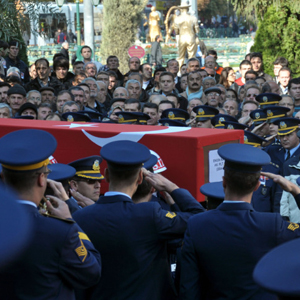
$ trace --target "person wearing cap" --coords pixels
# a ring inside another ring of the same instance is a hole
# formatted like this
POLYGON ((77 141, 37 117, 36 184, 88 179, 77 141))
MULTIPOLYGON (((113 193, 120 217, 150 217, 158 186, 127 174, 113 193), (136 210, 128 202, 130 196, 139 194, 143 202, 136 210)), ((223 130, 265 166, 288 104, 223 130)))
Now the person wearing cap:
POLYGON ((21 77, 24 82, 25 83, 29 82, 30 79, 28 67, 25 63, 25 62, 21 60, 18 56, 19 52, 19 42, 13 40, 8 43, 9 45, 9 50, 8 54, 5 58, 6 64, 6 68, 8 69, 11 67, 15 67, 19 69, 21 73, 20 72, 21 77))
POLYGON ((268 148, 267 152, 270 156, 272 162, 278 165, 280 169, 282 174, 283 167, 283 163, 291 157, 300 155, 300 143, 297 134, 299 130, 298 125, 300 121, 298 119, 290 118, 282 117, 284 118, 280 118, 273 122, 278 128, 278 136, 281 146, 279 147, 276 146, 268 148))
POLYGON ((144 177, 153 187, 160 191, 164 190, 171 194, 173 200, 180 194, 189 192, 178 188, 175 184, 158 174, 154 174, 142 169, 143 165, 150 157, 150 150, 142 144, 130 141, 117 141, 106 144, 101 150, 100 154, 107 163, 107 168, 103 173, 109 185, 109 191, 102 196, 94 205, 75 212, 74 217, 76 221, 87 233, 95 246, 101 253, 103 264, 103 278, 90 292, 90 299, 141 299, 146 300, 175 299, 175 294, 172 285, 166 249, 166 241, 182 237, 185 230, 187 219, 197 213, 204 210, 198 202, 184 196, 178 198, 177 204, 182 212, 174 212, 162 210, 161 206, 155 202, 149 202, 137 204, 132 203, 132 197, 144 177))
POLYGON ((214 128, 219 129, 224 129, 225 127, 224 122, 228 121, 237 122, 238 122, 237 119, 229 115, 225 114, 222 114, 220 113, 211 118, 211 123, 214 128))
POLYGON ((196 125, 195 127, 200 128, 212 128, 211 119, 216 116, 219 112, 216 108, 204 105, 200 105, 193 108, 193 111, 196 115, 194 121, 196 125))
POLYGON ((68 198, 61 185, 52 181, 47 182, 47 177, 50 172, 49 157, 56 149, 57 143, 54 137, 49 132, 33 129, 26 129, 11 132, 0 138, 0 162, 3 168, 2 173, 5 183, 13 188, 18 193, 20 198, 19 203, 23 206, 33 223, 33 238, 27 251, 9 269, 0 271, 0 281, 1 297, 8 299, 75 299, 74 288, 87 288, 97 283, 101 276, 101 267, 100 256, 90 241, 88 237, 73 220, 67 205, 63 200, 68 198), (39 213, 38 208, 48 185, 54 190, 59 189, 59 196, 62 200, 54 196, 47 195, 46 205, 50 216, 39 213))
POLYGON ((34 104, 30 103, 24 103, 20 108, 17 113, 18 116, 31 116, 35 119, 37 119, 38 111, 37 113, 37 108, 34 104))
POLYGON ((54 104, 54 103, 56 99, 55 92, 54 93, 54 88, 50 87, 42 87, 39 91, 41 94, 41 102, 44 103, 54 104))
POLYGON ((269 135, 269 125, 267 122, 267 114, 264 110, 260 109, 259 109, 252 111, 249 115, 253 122, 251 127, 252 131, 252 132, 261 137, 267 137, 265 136, 269 135))
POLYGON ((24 88, 20 85, 17 84, 9 89, 7 93, 8 97, 7 102, 9 105, 11 107, 13 116, 14 116, 23 104, 26 103, 26 92, 24 88))
POLYGON ((278 105, 279 101, 283 100, 281 99, 283 98, 279 95, 274 93, 261 93, 255 97, 256 101, 258 101, 261 109, 265 108, 271 105, 278 105))
POLYGON ((79 193, 95 202, 99 199, 100 195, 101 181, 105 178, 100 172, 100 165, 103 159, 99 156, 94 155, 77 160, 70 163, 68 165, 76 169, 76 173, 74 177, 70 181, 70 186, 72 190, 79 193))
POLYGON ((47 87, 51 87, 53 88, 53 92, 56 94, 64 88, 57 78, 51 77, 51 71, 49 61, 45 58, 39 58, 39 59, 35 61, 35 64, 37 76, 36 78, 28 82, 25 86, 26 91, 28 92, 31 90, 37 90, 41 92, 40 88, 47 87))
POLYGON ((224 201, 225 193, 224 195, 223 183, 221 182, 210 182, 212 183, 207 183, 201 186, 200 188, 200 192, 204 195, 206 196, 206 204, 207 210, 217 209, 216 208, 224 201))
MULTIPOLYGON (((267 212, 273 212, 280 213, 280 200, 282 191, 278 185, 271 179, 265 176, 261 175, 259 180, 261 184, 257 190, 253 192, 251 203, 253 207, 256 211, 267 212)), ((261 137, 249 131, 244 131, 244 143, 252 146, 261 148, 262 144, 265 140, 261 137)), ((262 172, 269 172, 275 174, 279 174, 280 170, 279 171, 279 166, 271 162, 269 164, 262 166, 262 172)))
POLYGON ((166 119, 175 120, 181 122, 185 124, 188 119, 189 119, 189 115, 187 111, 177 108, 170 108, 164 110, 161 115, 161 119, 166 119))
MULTIPOLYGON (((268 173, 260 173, 262 166, 270 163, 270 157, 262 150, 249 145, 239 144, 227 144, 219 148, 218 153, 225 161, 224 168, 223 186, 225 195, 223 203, 213 210, 195 216, 188 221, 188 226, 185 236, 182 251, 182 266, 180 292, 180 299, 229 299, 274 299, 271 295, 259 288, 253 280, 252 273, 256 264, 263 255, 277 245, 300 236, 300 226, 284 221, 279 214, 256 212, 250 204, 253 192, 260 186, 259 177, 268 173)), ((297 196, 300 191, 299 187, 296 191, 297 196)))
POLYGON ((123 111, 125 112, 118 112, 114 113, 118 116, 118 123, 121 124, 132 124, 147 125, 147 123, 150 118, 151 117, 147 114, 140 112, 129 112, 123 111))
POLYGON ((212 107, 217 108, 219 107, 220 98, 221 90, 219 88, 215 87, 211 87, 207 89, 204 92, 206 96, 207 101, 207 105, 212 107))

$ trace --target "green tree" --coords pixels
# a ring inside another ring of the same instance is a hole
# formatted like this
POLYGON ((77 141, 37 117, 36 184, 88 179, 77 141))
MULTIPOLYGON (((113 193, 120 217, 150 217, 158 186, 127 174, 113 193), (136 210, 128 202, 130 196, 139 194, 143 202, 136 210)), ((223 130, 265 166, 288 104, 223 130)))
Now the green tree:
POLYGON ((102 40, 100 52, 101 57, 105 60, 110 55, 116 55, 119 59, 121 72, 125 72, 128 71, 128 50, 133 44, 136 38, 137 31, 142 18, 142 12, 148 0, 103 0, 103 8, 104 12, 103 23, 102 40))
POLYGON ((197 0, 197 4, 199 12, 199 17, 207 19, 209 19, 214 16, 219 15, 227 15, 228 17, 233 16, 233 6, 229 0, 228 1, 220 0, 197 0))
POLYGON ((258 28, 255 39, 255 42, 250 51, 261 52, 263 55, 264 65, 264 69, 266 73, 273 75, 273 62, 277 57, 282 56, 289 60, 289 66, 293 72, 293 76, 300 76, 300 67, 299 63, 300 57, 300 34, 299 30, 300 20, 300 5, 299 1, 283 0, 272 1, 270 0, 232 0, 235 7, 247 17, 256 15, 259 21, 258 28))

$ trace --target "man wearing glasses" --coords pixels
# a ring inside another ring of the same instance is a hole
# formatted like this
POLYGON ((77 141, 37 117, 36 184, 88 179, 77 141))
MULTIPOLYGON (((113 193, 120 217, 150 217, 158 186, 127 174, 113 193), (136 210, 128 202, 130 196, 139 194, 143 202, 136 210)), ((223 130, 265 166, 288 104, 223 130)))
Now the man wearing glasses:
POLYGON ((70 186, 73 190, 94 201, 95 203, 99 199, 100 195, 101 181, 105 178, 100 172, 100 163, 102 162, 102 158, 99 156, 91 156, 89 157, 83 158, 70 163, 68 164, 76 169, 76 173, 70 182, 70 186))

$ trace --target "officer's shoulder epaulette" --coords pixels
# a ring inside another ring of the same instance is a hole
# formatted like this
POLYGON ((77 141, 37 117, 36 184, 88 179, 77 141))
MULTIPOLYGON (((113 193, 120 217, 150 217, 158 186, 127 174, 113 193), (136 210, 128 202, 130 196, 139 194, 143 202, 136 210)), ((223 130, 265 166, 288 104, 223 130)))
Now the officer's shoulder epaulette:
POLYGON ((276 164, 272 162, 270 162, 271 165, 279 169, 279 165, 276 164))
POLYGON ((75 223, 75 221, 71 219, 65 219, 55 216, 51 215, 47 213, 42 213, 40 214, 46 217, 52 218, 63 221, 69 223, 75 223))

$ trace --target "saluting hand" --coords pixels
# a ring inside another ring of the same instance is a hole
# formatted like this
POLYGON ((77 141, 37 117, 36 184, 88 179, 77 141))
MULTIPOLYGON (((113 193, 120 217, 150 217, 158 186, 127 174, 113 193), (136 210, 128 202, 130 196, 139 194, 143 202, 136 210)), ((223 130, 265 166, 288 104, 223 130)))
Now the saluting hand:
POLYGON ((72 218, 70 211, 67 204, 63 201, 56 197, 54 196, 48 195, 46 196, 48 201, 46 201, 47 209, 51 215, 58 217, 63 219, 72 218))
POLYGON ((261 172, 261 175, 266 176, 271 179, 276 183, 280 185, 283 189, 284 190, 290 193, 294 196, 300 194, 300 187, 297 185, 291 182, 285 178, 283 176, 267 172, 261 172))
POLYGON ((52 189, 55 196, 63 201, 65 201, 69 199, 69 198, 62 184, 62 183, 54 181, 55 180, 47 179, 47 182, 48 186, 52 189))
POLYGON ((169 193, 170 193, 174 190, 179 188, 178 186, 163 176, 159 174, 155 174, 143 168, 143 173, 145 180, 149 182, 156 190, 161 191, 165 191, 169 193))
POLYGON ((81 194, 73 189, 71 189, 69 190, 71 195, 78 203, 81 207, 85 207, 90 205, 95 204, 95 202, 89 198, 86 197, 81 194))

